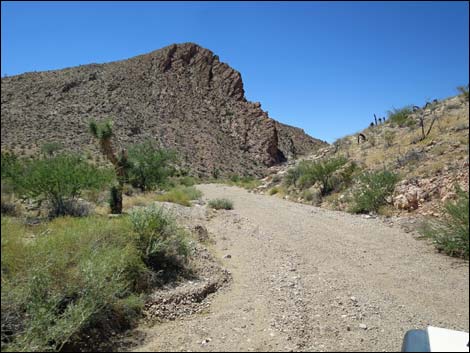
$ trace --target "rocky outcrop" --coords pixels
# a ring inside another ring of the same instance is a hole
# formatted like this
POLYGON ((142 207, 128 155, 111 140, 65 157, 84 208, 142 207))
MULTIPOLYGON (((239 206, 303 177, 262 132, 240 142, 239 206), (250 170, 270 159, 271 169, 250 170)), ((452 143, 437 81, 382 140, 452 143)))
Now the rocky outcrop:
POLYGON ((299 157, 320 149, 328 145, 328 143, 324 141, 310 137, 302 129, 277 122, 276 123, 276 127, 278 131, 278 147, 285 157, 289 159, 299 157))
POLYGON ((100 156, 87 130, 87 124, 90 119, 112 119, 119 144, 123 146, 149 139, 155 141, 162 147, 174 149, 179 153, 184 166, 201 176, 217 173, 221 175, 238 174, 261 175, 267 166, 271 166, 300 151, 317 148, 316 141, 299 130, 277 123, 258 104, 246 101, 241 74, 220 60, 212 52, 193 43, 171 45, 153 52, 126 60, 104 64, 94 64, 53 71, 28 73, 2 79, 2 96, 1 101, 2 127, 1 131, 2 145, 19 153, 35 153, 44 142, 52 141, 61 142, 66 148, 82 152, 88 150, 93 155, 100 156), (292 142, 286 143, 286 136, 291 136, 292 142))
POLYGON ((403 180, 396 185, 393 198, 393 204, 398 210, 411 211, 418 210, 418 214, 439 216, 440 208, 444 202, 455 199, 456 195, 456 187, 467 191, 469 187, 469 177, 468 162, 464 162, 461 169, 453 170, 445 168, 441 174, 426 178, 412 178, 403 180))

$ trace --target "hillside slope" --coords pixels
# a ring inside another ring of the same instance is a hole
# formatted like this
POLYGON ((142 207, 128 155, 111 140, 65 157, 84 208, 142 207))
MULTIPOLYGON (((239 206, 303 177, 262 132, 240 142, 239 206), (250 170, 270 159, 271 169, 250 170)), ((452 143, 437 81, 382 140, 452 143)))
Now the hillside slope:
POLYGON ((180 154, 186 167, 201 176, 217 172, 221 174, 261 174, 264 168, 285 160, 285 154, 291 154, 290 150, 309 152, 326 144, 301 132, 301 138, 292 139, 293 145, 287 146, 279 142, 279 135, 284 136, 284 125, 278 124, 261 109, 259 104, 246 101, 240 73, 221 61, 212 52, 193 43, 171 45, 153 52, 126 60, 103 64, 93 64, 53 71, 28 73, 2 79, 1 111, 2 115, 1 143, 3 148, 8 148, 22 154, 30 154, 36 152, 44 142, 52 141, 64 144, 67 148, 79 151, 90 150, 92 154, 99 156, 87 129, 87 122, 92 118, 99 120, 110 118, 114 121, 116 136, 122 146, 148 139, 156 141, 163 147, 176 149, 180 154))
MULTIPOLYGON (((303 160, 325 160, 342 156, 359 167, 359 171, 374 171, 386 169, 399 175, 400 179, 396 186, 387 213, 416 214, 439 216, 443 202, 456 196, 455 191, 456 185, 468 192, 469 184, 469 102, 462 96, 455 96, 435 103, 433 107, 417 107, 399 123, 391 119, 339 139, 332 144, 285 166, 272 168, 272 175, 266 178, 263 185, 259 188, 260 192, 276 187, 280 189, 284 175, 292 165, 303 160), (424 121, 424 129, 421 128, 420 119, 424 121), (423 130, 426 135, 429 129, 429 134, 423 139, 423 130)), ((322 206, 340 210, 347 210, 351 200, 351 188, 335 191, 321 200, 322 206)), ((304 200, 301 193, 294 189, 277 194, 298 201, 311 202, 304 200)), ((356 181, 359 174, 355 174, 356 181)))

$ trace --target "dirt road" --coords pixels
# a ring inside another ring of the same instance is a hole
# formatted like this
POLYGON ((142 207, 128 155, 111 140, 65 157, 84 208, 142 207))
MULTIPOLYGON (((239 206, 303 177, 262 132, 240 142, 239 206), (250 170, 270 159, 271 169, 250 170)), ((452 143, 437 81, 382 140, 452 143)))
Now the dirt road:
POLYGON ((401 349, 402 338, 406 330, 430 325, 469 331, 469 263, 435 253, 433 247, 396 228, 389 227, 380 221, 281 200, 276 197, 253 194, 238 188, 211 184, 198 186, 206 199, 225 197, 234 201, 234 211, 220 211, 205 224, 215 241, 212 249, 234 277, 229 287, 213 295, 208 312, 153 326, 147 330, 144 345, 137 347, 136 351, 338 351, 396 351, 401 349))

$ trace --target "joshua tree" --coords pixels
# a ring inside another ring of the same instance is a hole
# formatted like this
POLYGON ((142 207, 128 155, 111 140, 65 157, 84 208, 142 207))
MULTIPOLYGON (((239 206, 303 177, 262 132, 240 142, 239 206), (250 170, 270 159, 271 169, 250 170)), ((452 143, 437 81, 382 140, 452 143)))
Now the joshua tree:
POLYGON ((375 124, 376 126, 377 124, 377 119, 376 114, 374 114, 375 124))
POLYGON ((128 170, 130 165, 128 161, 127 151, 124 149, 121 150, 119 155, 117 156, 111 139, 113 135, 112 126, 112 122, 109 120, 103 123, 98 123, 92 120, 89 124, 89 129, 92 135, 98 140, 101 151, 106 158, 113 164, 118 182, 118 185, 113 187, 110 194, 112 195, 110 204, 112 213, 118 214, 122 213, 122 193, 128 170))

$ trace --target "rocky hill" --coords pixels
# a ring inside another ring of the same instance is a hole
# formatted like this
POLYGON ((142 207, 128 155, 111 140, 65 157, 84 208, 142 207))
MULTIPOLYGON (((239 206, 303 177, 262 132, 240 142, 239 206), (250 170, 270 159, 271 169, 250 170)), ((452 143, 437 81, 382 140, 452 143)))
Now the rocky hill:
MULTIPOLYGON (((366 128, 337 140, 333 144, 281 166, 274 166, 270 169, 272 174, 265 178, 258 191, 263 193, 275 187, 277 195, 300 202, 309 202, 293 190, 285 190, 281 193, 283 178, 288 169, 302 160, 318 161, 343 156, 358 165, 361 171, 388 170, 398 174, 400 179, 395 188, 389 207, 384 211, 390 214, 439 216, 444 202, 455 198, 456 185, 467 192, 469 188, 469 107, 468 96, 461 95, 445 99, 423 107, 414 107, 401 123, 390 120, 366 128)), ((338 210, 348 210, 351 188, 338 191, 322 199, 317 205, 338 210)))
POLYGON ((171 45, 153 52, 126 60, 103 64, 93 64, 53 71, 28 73, 16 76, 2 78, 1 112, 2 116, 1 146, 22 154, 35 154, 44 142, 59 142, 69 149, 80 151, 90 151, 90 155, 100 158, 98 151, 87 129, 87 123, 92 118, 97 120, 112 119, 119 144, 123 146, 149 139, 156 141, 163 147, 178 150, 184 166, 201 176, 217 173, 221 175, 238 174, 261 175, 266 168, 292 157, 315 151, 327 144, 305 134, 302 130, 281 124, 270 118, 259 103, 246 101, 241 74, 223 62, 211 51, 192 43, 171 45))

